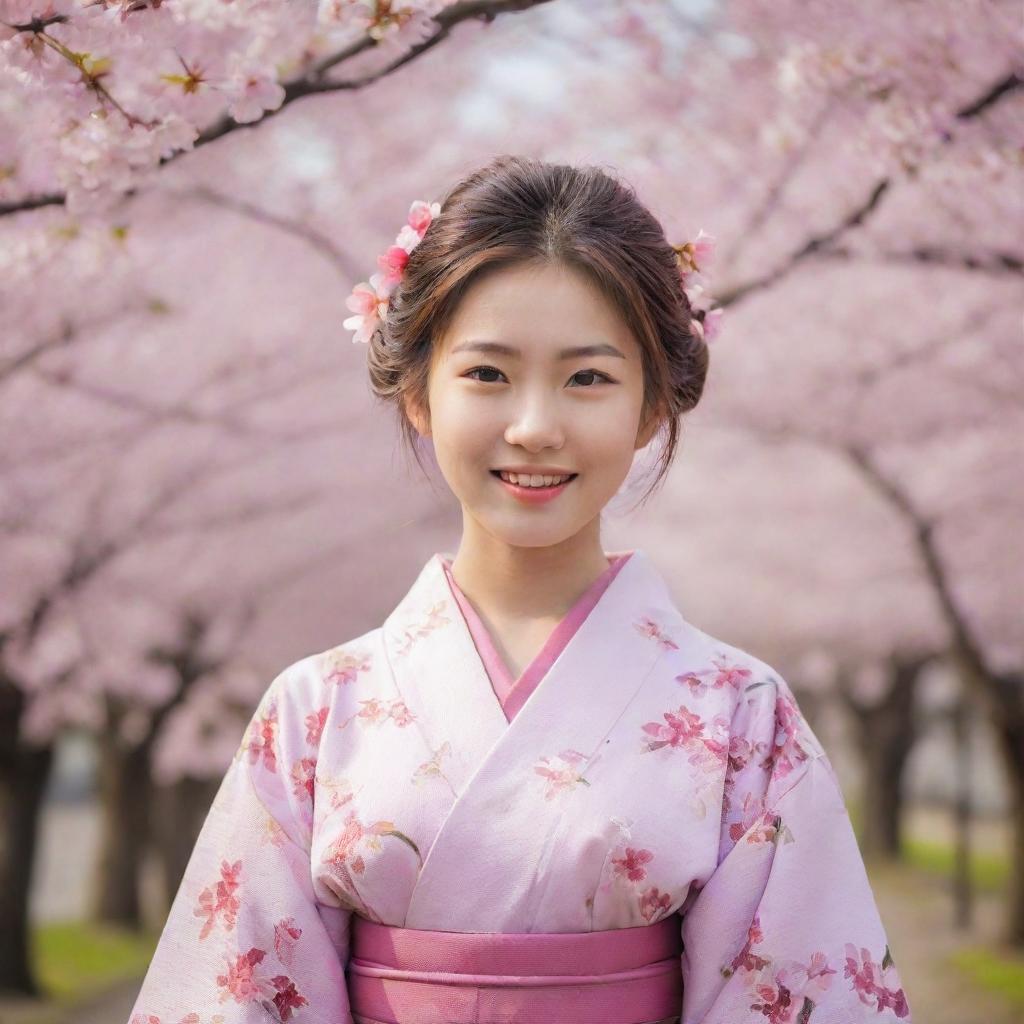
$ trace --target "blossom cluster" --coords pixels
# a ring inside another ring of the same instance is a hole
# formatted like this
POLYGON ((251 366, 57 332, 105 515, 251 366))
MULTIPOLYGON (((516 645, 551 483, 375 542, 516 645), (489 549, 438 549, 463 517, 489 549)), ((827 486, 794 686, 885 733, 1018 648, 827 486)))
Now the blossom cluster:
POLYGON ((408 0, 400 5, 337 0, 107 0, 0 0, 0 203, 63 191, 72 210, 95 208, 131 189, 174 153, 191 150, 202 133, 222 120, 251 123, 283 105, 287 82, 318 75, 318 63, 364 35, 394 50, 422 37, 434 14, 446 5, 440 0, 408 0))

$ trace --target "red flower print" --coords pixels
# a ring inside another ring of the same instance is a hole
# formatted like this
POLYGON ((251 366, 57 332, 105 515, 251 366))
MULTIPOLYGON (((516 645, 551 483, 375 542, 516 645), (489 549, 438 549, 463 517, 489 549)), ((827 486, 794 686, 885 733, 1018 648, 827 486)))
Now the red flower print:
POLYGON ((207 919, 199 935, 200 940, 206 939, 216 923, 219 916, 223 916, 223 923, 225 930, 230 931, 234 928, 240 904, 236 892, 240 885, 241 859, 230 865, 225 859, 221 866, 221 877, 218 882, 203 889, 199 896, 197 905, 193 912, 194 916, 207 919))
POLYGON ((757 972, 769 964, 770 960, 752 952, 752 946, 763 941, 764 935, 760 925, 759 914, 755 914, 748 931, 746 942, 738 954, 722 972, 727 977, 739 970, 757 972))
POLYGON ((636 849, 627 847, 624 856, 613 858, 612 863, 615 867, 616 874, 627 878, 631 881, 642 881, 646 876, 646 870, 643 865, 649 863, 653 858, 653 853, 646 849, 636 849))
POLYGON ((663 893, 656 887, 650 887, 641 894, 639 902, 640 915, 650 924, 656 919, 660 919, 668 909, 671 904, 671 899, 668 893, 663 893))
POLYGON ((654 722, 647 723, 642 726, 643 731, 654 738, 645 742, 646 750, 653 751, 665 746, 676 748, 687 746, 695 740, 701 740, 705 725, 699 716, 691 712, 684 706, 680 706, 676 712, 664 712, 665 724, 654 722))
POLYGON ((316 769, 317 763, 316 758, 307 757, 296 761, 293 765, 290 773, 293 785, 293 790, 298 799, 313 801, 316 769))
POLYGON ((247 746, 250 762, 254 764, 262 759, 264 766, 268 771, 276 772, 276 760, 275 745, 278 722, 276 705, 271 704, 266 714, 258 717, 252 722, 247 746))
POLYGON ((885 951, 881 965, 876 965, 872 960, 870 951, 864 947, 859 950, 851 943, 846 943, 845 948, 846 957, 844 977, 850 980, 862 1003, 875 1007, 880 1013, 883 1009, 892 1009, 898 1018, 909 1016, 909 1010, 903 990, 899 986, 899 979, 888 946, 885 951))
POLYGON ((802 1007, 803 999, 794 1002, 791 992, 784 986, 770 977, 770 966, 755 980, 753 988, 756 1000, 749 1008, 760 1013, 769 1024, 795 1024, 797 1011, 802 1007))
POLYGON ((291 966, 295 944, 302 934, 302 930, 297 926, 293 918, 289 917, 279 921, 275 926, 274 948, 279 961, 286 967, 291 966))
POLYGON ((272 978, 270 984, 277 990, 273 998, 273 1005, 277 1012, 279 1018, 283 1023, 292 1019, 292 1011, 308 1004, 307 1000, 297 991, 294 983, 286 976, 280 975, 272 978))
POLYGON ((329 710, 326 706, 319 709, 317 712, 308 714, 305 718, 306 734, 306 743, 314 747, 319 744, 329 710))
POLYGON ((223 1003, 232 997, 237 1003, 255 1000, 261 996, 260 983, 256 969, 265 957, 265 951, 257 948, 252 948, 246 953, 237 955, 233 961, 228 957, 227 973, 217 977, 216 981, 220 990, 219 1001, 223 1003))

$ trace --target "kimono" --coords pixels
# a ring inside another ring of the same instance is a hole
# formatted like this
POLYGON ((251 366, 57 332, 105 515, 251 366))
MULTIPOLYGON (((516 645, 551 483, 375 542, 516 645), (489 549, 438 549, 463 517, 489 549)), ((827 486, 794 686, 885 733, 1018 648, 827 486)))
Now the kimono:
POLYGON ((482 621, 450 575, 451 555, 435 553, 381 627, 287 666, 268 686, 208 813, 131 1016, 131 1024, 348 1024, 352 1022, 670 1021, 682 1024, 877 1024, 912 1019, 833 768, 784 679, 766 663, 684 621, 659 571, 642 549, 616 553, 518 679, 510 678, 482 621), (608 959, 647 940, 645 956, 613 965, 608 959), (530 989, 555 1001, 517 1004, 515 993, 530 989))

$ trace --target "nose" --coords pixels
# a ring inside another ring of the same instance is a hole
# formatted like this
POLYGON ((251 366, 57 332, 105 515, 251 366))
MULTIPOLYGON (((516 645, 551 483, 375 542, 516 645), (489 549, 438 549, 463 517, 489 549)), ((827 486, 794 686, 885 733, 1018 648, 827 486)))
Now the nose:
POLYGON ((564 433, 556 400, 547 396, 535 395, 531 397, 526 395, 518 404, 503 436, 508 444, 521 447, 531 451, 539 451, 548 448, 560 449, 564 442, 564 433))

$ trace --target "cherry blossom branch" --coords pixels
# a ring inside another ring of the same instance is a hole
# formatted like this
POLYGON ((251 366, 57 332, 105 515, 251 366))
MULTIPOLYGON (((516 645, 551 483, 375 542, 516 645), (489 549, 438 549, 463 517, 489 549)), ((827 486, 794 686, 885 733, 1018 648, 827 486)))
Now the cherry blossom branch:
MULTIPOLYGON (((719 306, 724 307, 740 301, 752 293, 773 286, 796 269, 804 260, 825 255, 834 250, 839 239, 851 229, 863 225, 879 207, 884 197, 893 185, 893 180, 887 177, 876 182, 862 202, 850 211, 830 229, 807 240, 804 245, 789 256, 784 263, 764 274, 731 288, 719 288, 715 297, 719 306)), ((977 117, 1004 97, 1024 87, 1024 78, 1014 72, 999 80, 982 94, 957 112, 956 117, 962 121, 977 117)), ((948 136, 944 141, 948 144, 953 138, 948 136)))
MULTIPOLYGON (((242 128, 251 128, 266 121, 297 100, 306 96, 341 91, 357 91, 370 85, 420 56, 448 37, 455 26, 464 21, 481 20, 488 24, 503 14, 525 10, 548 3, 553 0, 462 0, 443 9, 431 17, 438 27, 432 35, 417 43, 395 60, 378 70, 355 79, 335 80, 326 77, 329 71, 377 45, 377 41, 368 34, 333 55, 318 62, 306 75, 284 85, 284 99, 277 108, 264 111, 258 120, 242 123, 225 114, 199 134, 190 150, 179 149, 158 161, 161 166, 242 128)), ((0 217, 50 206, 63 206, 66 202, 66 192, 53 192, 0 203, 0 217)), ((41 20, 25 26, 11 26, 44 36, 50 46, 57 42, 45 34, 45 24, 41 20)), ((124 116, 131 122, 131 116, 116 104, 124 116)), ((113 99, 104 89, 103 94, 114 104, 113 99)), ((96 75, 96 87, 102 87, 96 75)), ((134 188, 125 194, 134 194, 134 188)))
POLYGON ((1024 271, 1024 259, 1014 254, 1002 252, 975 254, 959 253, 935 247, 919 246, 905 252, 856 252, 841 245, 823 250, 818 254, 820 258, 853 261, 901 264, 927 264, 990 274, 1020 276, 1024 271))

